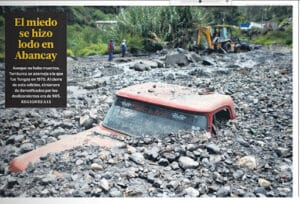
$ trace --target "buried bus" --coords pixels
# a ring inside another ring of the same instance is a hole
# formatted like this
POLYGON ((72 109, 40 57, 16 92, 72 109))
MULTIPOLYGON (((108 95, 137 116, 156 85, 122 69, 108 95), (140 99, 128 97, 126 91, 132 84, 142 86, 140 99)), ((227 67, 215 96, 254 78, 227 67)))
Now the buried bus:
POLYGON ((55 153, 70 149, 78 146, 89 145, 95 145, 106 148, 125 145, 118 138, 123 137, 126 135, 134 137, 147 135, 151 136, 160 135, 167 135, 171 133, 175 133, 181 130, 188 131, 206 131, 210 133, 216 133, 218 124, 224 121, 236 118, 233 101, 230 96, 186 87, 171 84, 157 83, 150 82, 131 86, 121 89, 116 92, 116 98, 105 118, 103 122, 92 128, 74 135, 65 136, 60 140, 40 147, 17 157, 10 162, 9 170, 14 172, 25 170, 30 163, 34 163, 39 161, 40 157, 50 153, 55 153))

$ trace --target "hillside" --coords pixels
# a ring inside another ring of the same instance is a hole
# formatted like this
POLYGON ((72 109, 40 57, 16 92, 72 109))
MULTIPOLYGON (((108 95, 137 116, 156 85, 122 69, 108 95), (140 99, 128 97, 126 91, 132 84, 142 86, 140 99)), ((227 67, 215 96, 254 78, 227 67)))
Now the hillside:
MULTIPOLYGON (((4 59, 4 15, 9 12, 30 11, 36 12, 53 11, 61 11, 67 13, 67 51, 68 55, 81 56, 86 56, 100 54, 106 54, 107 50, 107 42, 112 38, 116 45, 120 44, 122 39, 126 39, 128 47, 132 50, 145 49, 143 50, 154 51, 163 47, 180 47, 187 48, 193 41, 195 29, 197 25, 201 25, 220 24, 224 23, 239 26, 242 22, 259 21, 269 21, 274 22, 279 25, 284 25, 292 15, 292 7, 265 6, 261 7, 255 7, 250 7, 50 7, 1 7, 0 16, 0 59, 4 59), (114 20, 119 23, 99 28, 94 24, 98 20, 114 20)), ((282 29, 262 34, 250 42, 269 45, 275 43, 292 46, 292 25, 290 24, 282 29)), ((237 37, 248 40, 246 35, 242 35, 237 31, 237 37)), ((116 53, 120 47, 116 46, 116 53)))

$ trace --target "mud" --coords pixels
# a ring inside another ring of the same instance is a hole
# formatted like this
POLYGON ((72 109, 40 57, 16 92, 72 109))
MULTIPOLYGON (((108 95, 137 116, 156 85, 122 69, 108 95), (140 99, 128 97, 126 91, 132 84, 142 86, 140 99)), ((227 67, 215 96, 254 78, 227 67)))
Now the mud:
POLYGON ((1 158, 0 171, 0 196, 5 197, 78 197, 118 197, 127 196, 179 197, 183 196, 216 197, 291 197, 293 189, 292 162, 292 92, 292 51, 288 48, 273 46, 253 50, 248 53, 199 55, 189 52, 180 53, 186 56, 184 63, 164 64, 166 56, 178 50, 164 50, 149 56, 121 58, 117 55, 112 63, 107 62, 107 56, 94 56, 86 58, 68 59, 68 101, 67 108, 29 109, 4 108, 4 64, 0 65, 0 74, 2 79, 0 83, 0 106, 1 110, 0 151, 1 158), (87 146, 56 154, 51 154, 41 158, 42 162, 35 164, 22 173, 9 173, 8 164, 14 157, 48 143, 60 139, 62 135, 77 133, 91 126, 101 123, 113 100, 114 92, 120 88, 149 81, 163 82, 198 88, 210 88, 233 97, 236 107, 237 119, 224 125, 217 134, 207 138, 199 133, 180 133, 166 137, 148 138, 126 138, 124 142, 131 146, 111 150, 87 146), (246 157, 253 166, 250 168, 241 164, 241 159, 246 157), (144 69, 137 70, 132 66, 144 61, 144 69), (89 118, 88 123, 80 122, 80 118, 89 118))

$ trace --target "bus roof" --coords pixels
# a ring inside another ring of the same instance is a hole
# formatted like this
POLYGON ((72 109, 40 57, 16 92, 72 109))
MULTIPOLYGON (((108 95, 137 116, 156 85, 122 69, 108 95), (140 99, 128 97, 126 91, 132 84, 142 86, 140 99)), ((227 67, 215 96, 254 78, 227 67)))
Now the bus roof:
POLYGON ((201 92, 201 90, 177 85, 160 83, 149 82, 142 84, 130 86, 122 89, 116 92, 116 95, 119 96, 135 100, 167 107, 188 111, 195 112, 207 113, 212 112, 216 110, 225 106, 233 108, 233 99, 229 96, 216 93, 208 92, 201 92))

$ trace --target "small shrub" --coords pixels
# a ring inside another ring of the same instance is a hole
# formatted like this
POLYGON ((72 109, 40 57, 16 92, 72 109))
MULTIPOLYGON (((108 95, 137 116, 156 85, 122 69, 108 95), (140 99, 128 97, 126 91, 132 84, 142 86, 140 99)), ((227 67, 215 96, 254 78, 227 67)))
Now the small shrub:
POLYGON ((4 62, 5 57, 5 53, 4 52, 0 52, 0 62, 4 62))
POLYGON ((142 50, 144 47, 143 42, 143 38, 140 36, 135 35, 135 36, 128 35, 124 38, 126 39, 126 43, 128 48, 131 52, 135 52, 137 50, 142 50))
POLYGON ((67 52, 67 56, 74 56, 74 52, 70 49, 67 49, 66 54, 67 52))
POLYGON ((256 38, 251 41, 253 43, 261 44, 266 45, 271 45, 275 43, 283 45, 286 45, 291 46, 292 44, 292 32, 285 31, 281 31, 277 30, 278 31, 271 31, 263 35, 260 35, 256 38))

